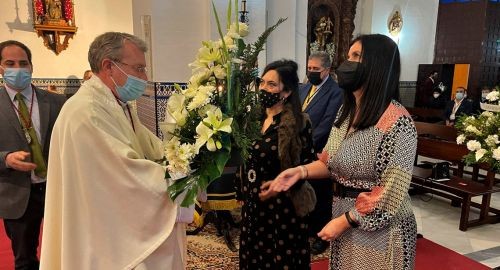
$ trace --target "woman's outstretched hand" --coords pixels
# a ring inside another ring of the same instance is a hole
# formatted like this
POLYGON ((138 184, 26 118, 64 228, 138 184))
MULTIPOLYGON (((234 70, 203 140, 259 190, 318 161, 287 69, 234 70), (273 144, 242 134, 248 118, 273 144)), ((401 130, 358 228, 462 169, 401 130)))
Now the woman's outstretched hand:
POLYGON ((259 197, 261 201, 264 201, 270 198, 274 197, 279 193, 274 191, 269 188, 274 180, 270 181, 267 181, 262 184, 260 188, 260 190, 259 197))
POLYGON ((263 201, 275 196, 280 192, 286 191, 292 186, 299 180, 301 179, 302 175, 302 171, 300 167, 293 167, 295 168, 290 168, 280 173, 274 180, 265 182, 261 186, 261 191, 259 194, 259 198, 263 201))
POLYGON ((271 184, 269 188, 271 190, 275 192, 281 192, 286 191, 296 183, 297 181, 301 179, 302 175, 302 171, 300 167, 295 167, 287 169, 279 174, 271 184))

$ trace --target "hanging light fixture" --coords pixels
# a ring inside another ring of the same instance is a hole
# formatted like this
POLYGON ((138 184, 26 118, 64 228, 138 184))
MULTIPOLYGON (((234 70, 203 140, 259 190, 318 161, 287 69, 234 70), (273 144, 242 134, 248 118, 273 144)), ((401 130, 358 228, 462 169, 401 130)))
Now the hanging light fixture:
POLYGON ((239 21, 243 23, 244 23, 248 24, 249 22, 248 14, 249 12, 247 11, 246 4, 247 1, 246 0, 242 0, 241 5, 241 10, 239 11, 240 15, 239 21))

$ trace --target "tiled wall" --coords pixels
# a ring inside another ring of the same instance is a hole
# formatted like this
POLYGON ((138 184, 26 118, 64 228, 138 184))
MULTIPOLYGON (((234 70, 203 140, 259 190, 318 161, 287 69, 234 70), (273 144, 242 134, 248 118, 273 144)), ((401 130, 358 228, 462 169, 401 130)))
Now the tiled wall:
MULTIPOLYGON (((165 114, 167 100, 174 90, 174 82, 159 82, 155 84, 155 92, 148 95, 144 95, 137 100, 137 110, 142 123, 161 138, 163 137, 159 129, 158 122, 163 121, 165 114)), ((413 107, 416 88, 416 81, 402 81, 400 84, 400 94, 402 104, 407 107, 413 107)), ((181 87, 185 87, 186 83, 178 83, 181 87)))
POLYGON ((400 81, 400 97, 402 105, 406 107, 414 107, 416 88, 416 82, 414 81, 400 81))
MULTIPOLYGON (((75 93, 76 93, 82 82, 82 80, 78 79, 67 79, 45 78, 33 78, 32 83, 37 87, 44 90, 47 90, 48 86, 51 85, 55 85, 58 93, 63 94, 71 95, 75 93)), ((3 79, 0 79, 0 83, 3 84, 3 79)))
MULTIPOLYGON (((137 111, 142 123, 149 129, 160 137, 162 137, 161 131, 159 129, 158 122, 163 121, 165 114, 166 105, 168 98, 174 90, 174 82, 158 82, 154 84, 154 91, 148 92, 136 101, 137 111)), ((32 80, 33 84, 41 89, 46 90, 49 85, 56 85, 58 92, 62 94, 75 94, 81 84, 81 80, 77 79, 42 79, 36 78, 32 80)), ((400 81, 400 92, 402 104, 407 107, 413 107, 416 88, 416 82, 412 81, 400 81)), ((181 87, 185 87, 186 83, 178 83, 181 87)), ((0 83, 4 83, 0 78, 0 83)))
MULTIPOLYGON (((173 93, 174 89, 174 82, 156 82, 154 92, 149 95, 144 95, 137 100, 137 109, 139 117, 144 125, 161 138, 163 137, 159 128, 158 122, 163 121, 165 116, 166 104, 169 96, 173 93)), ((185 87, 186 83, 178 83, 181 87, 185 87)))

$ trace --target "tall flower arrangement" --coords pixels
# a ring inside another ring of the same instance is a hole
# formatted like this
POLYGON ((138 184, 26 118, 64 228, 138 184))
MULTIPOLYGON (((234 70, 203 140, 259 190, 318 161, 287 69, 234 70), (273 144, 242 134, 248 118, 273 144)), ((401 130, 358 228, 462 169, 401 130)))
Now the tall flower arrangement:
POLYGON ((463 158, 468 165, 479 163, 487 163, 493 170, 500 171, 500 141, 499 137, 500 133, 500 89, 497 85, 497 89, 489 93, 486 98, 486 102, 481 104, 481 108, 486 111, 477 116, 464 116, 460 117, 456 125, 458 131, 457 144, 465 144, 470 152, 463 158))
POLYGON ((181 206, 192 205, 198 192, 205 189, 213 181, 220 177, 230 157, 246 161, 251 143, 260 137, 260 107, 258 103, 258 94, 254 86, 257 76, 256 66, 258 55, 262 50, 268 35, 286 19, 281 19, 261 34, 255 43, 247 45, 243 38, 249 34, 249 26, 238 21, 238 0, 228 0, 227 21, 225 32, 223 32, 215 5, 212 3, 220 39, 203 41, 194 62, 190 64, 192 75, 184 89, 177 85, 167 104, 165 121, 160 124, 164 137, 165 162, 167 169, 167 178, 173 179, 168 188, 169 195, 174 199, 182 193, 186 193, 181 206))

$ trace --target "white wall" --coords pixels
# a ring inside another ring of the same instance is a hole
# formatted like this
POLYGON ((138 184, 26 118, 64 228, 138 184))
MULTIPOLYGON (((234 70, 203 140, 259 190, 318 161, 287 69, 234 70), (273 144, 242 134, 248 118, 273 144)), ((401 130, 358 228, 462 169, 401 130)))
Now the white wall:
MULTIPOLYGON (((257 39, 266 29, 269 26, 266 21, 267 6, 266 6, 267 0, 247 0, 246 4, 249 18, 249 35, 245 39, 245 43, 248 44, 254 43, 257 39)), ((221 22, 221 27, 224 34, 226 27, 226 16, 228 0, 213 0, 215 5, 221 22)), ((210 35, 211 39, 216 40, 220 38, 217 28, 212 6, 210 6, 210 35)), ((265 50, 260 53, 258 60, 258 65, 261 72, 267 63, 266 50, 265 50)), ((237 0, 240 2, 238 9, 241 11, 241 0, 237 0)), ((275 32, 279 31, 278 28, 275 32)))
POLYGON ((359 34, 380 33, 390 36, 388 32, 387 23, 394 10, 400 10, 403 20, 403 27, 399 39, 399 48, 401 56, 402 68, 401 81, 417 81, 418 65, 432 63, 434 55, 434 48, 438 8, 439 0, 420 0, 416 1, 406 0, 359 0, 356 15, 354 37, 359 34))
POLYGON ((188 66, 194 59, 202 40, 208 39, 209 16, 208 9, 210 1, 188 0, 154 0, 152 16, 153 50, 154 73, 153 76, 154 81, 158 81, 183 82, 187 81, 191 74, 191 70, 188 66))
MULTIPOLYGON (((0 5, 0 40, 15 39, 27 44, 33 52, 34 78, 65 78, 71 76, 81 78, 84 70, 88 69, 87 54, 89 44, 98 35, 107 31, 120 31, 132 33, 143 37, 141 15, 151 15, 152 81, 174 81, 185 82, 190 76, 191 70, 187 65, 193 61, 202 40, 219 38, 213 18, 211 0, 75 0, 75 17, 78 30, 74 38, 69 41, 69 47, 57 56, 43 45, 43 40, 33 31, 31 1, 11 1, 1 0, 0 5)), ((399 42, 402 61, 402 81, 416 81, 418 64, 432 63, 438 5, 438 0, 358 0, 354 35, 362 33, 379 33, 388 34, 387 21, 395 7, 402 12, 404 23, 399 42)), ((269 26, 273 24, 281 17, 288 17, 287 21, 278 27, 269 37, 266 49, 259 58, 259 66, 261 70, 267 63, 282 58, 294 59, 299 65, 299 78, 304 78, 306 63, 307 0, 247 0, 247 6, 250 13, 250 34, 246 42, 252 42, 269 26)), ((227 0, 214 0, 214 2, 224 22, 227 0)))
POLYGON ((37 35, 33 28, 32 9, 31 0, 22 1, 18 0, 7 1, 3 0, 0 3, 0 41, 12 39, 25 43, 32 50, 34 71, 33 78, 66 78, 72 76, 82 78, 84 71, 90 68, 87 59, 88 48, 90 44, 96 36, 107 31, 116 31, 133 33, 133 24, 131 19, 132 13, 132 8, 130 0, 74 0, 75 12, 75 21, 78 28, 76 35, 69 42, 68 48, 57 55, 43 45, 43 39, 37 35))

